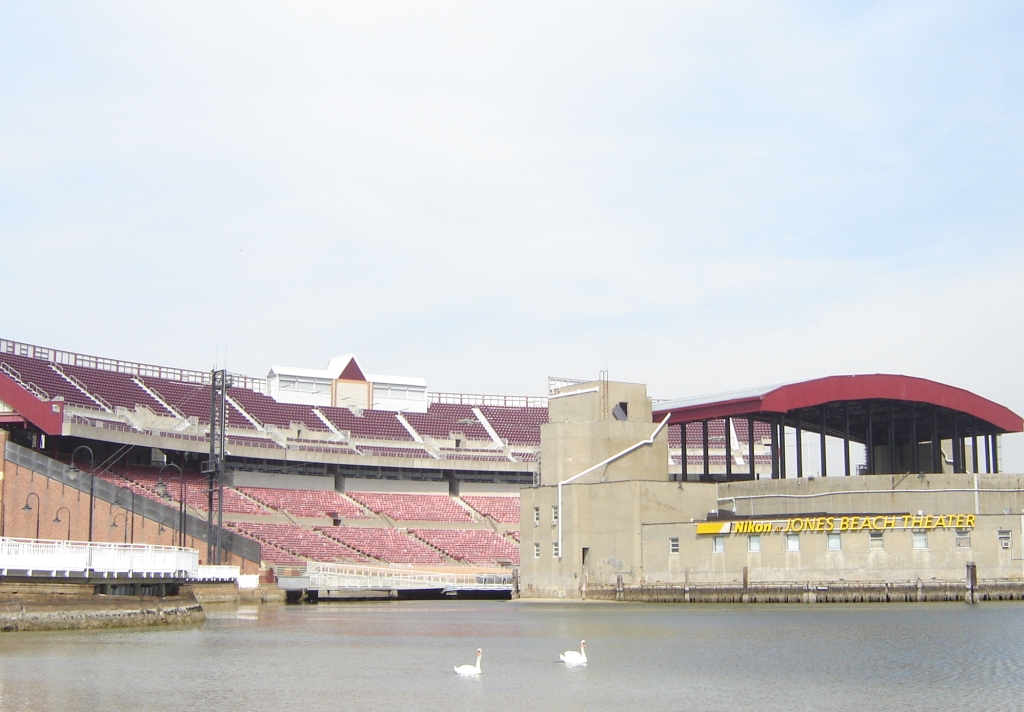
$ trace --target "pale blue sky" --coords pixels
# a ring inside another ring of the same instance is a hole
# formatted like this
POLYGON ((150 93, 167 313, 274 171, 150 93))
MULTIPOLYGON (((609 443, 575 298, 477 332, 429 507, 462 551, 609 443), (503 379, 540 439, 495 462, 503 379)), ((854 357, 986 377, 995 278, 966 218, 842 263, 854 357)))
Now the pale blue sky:
MULTIPOLYGON (((1024 344, 1024 200, 1024 10, 1016 3, 553 3, 93 4, 76 6, 0 2, 0 272, 8 302, 0 336, 83 352, 204 369, 226 350, 230 369, 262 376, 272 363, 320 367, 334 354, 355 351, 367 371, 422 376, 435 390, 542 394, 547 374, 590 378, 606 367, 614 378, 647 382, 654 396, 675 397, 839 373, 896 372, 948 381, 1024 412, 1020 357, 1024 344)), ((1007 461, 1024 470, 1024 447, 1007 438, 1007 461)))

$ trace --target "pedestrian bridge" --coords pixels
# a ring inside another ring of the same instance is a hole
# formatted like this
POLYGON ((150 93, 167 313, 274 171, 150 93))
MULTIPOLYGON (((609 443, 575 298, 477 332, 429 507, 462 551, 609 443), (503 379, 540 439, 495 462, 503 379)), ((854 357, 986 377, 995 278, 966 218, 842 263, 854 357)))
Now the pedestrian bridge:
POLYGON ((200 574, 197 550, 183 547, 54 540, 28 539, 0 537, 0 576, 103 577, 197 579, 200 574))
POLYGON ((510 573, 445 573, 396 568, 308 562, 305 573, 300 576, 279 576, 278 585, 289 592, 291 600, 298 600, 304 593, 309 599, 402 597, 427 596, 511 597, 514 576, 510 573))

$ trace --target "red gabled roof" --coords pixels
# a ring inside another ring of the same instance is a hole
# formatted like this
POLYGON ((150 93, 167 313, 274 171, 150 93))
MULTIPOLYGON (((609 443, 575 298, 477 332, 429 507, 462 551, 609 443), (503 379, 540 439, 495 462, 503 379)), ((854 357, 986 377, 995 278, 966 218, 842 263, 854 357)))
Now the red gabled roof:
POLYGON ((671 412, 670 423, 688 422, 744 415, 784 413, 834 402, 873 400, 888 400, 931 404, 966 414, 987 422, 1003 432, 1024 432, 1024 420, 1006 407, 965 390, 926 379, 900 375, 873 374, 834 376, 796 383, 704 397, 661 402, 654 405, 655 420, 659 420, 671 412))

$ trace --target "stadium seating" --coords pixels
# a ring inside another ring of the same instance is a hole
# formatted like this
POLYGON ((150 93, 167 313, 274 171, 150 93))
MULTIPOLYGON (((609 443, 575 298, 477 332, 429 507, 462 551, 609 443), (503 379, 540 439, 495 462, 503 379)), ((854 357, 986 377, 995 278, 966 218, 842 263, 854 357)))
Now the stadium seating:
POLYGON ((348 430, 353 437, 372 439, 413 441, 413 438, 397 418, 394 412, 381 410, 364 410, 361 417, 355 416, 348 408, 328 407, 317 408, 323 413, 338 430, 348 430))
POLYGON ((499 436, 510 444, 524 446, 540 446, 540 426, 548 421, 548 412, 546 408, 532 407, 510 407, 482 406, 480 410, 499 436))
POLYGON ((358 449, 361 454, 369 456, 416 458, 432 459, 429 453, 423 447, 390 447, 374 446, 359 444, 358 449))
POLYGON ((517 546, 490 530, 450 529, 415 529, 410 532, 455 560, 478 565, 510 564, 519 565, 519 550, 517 546))
POLYGON ((484 515, 489 516, 499 523, 518 523, 520 519, 520 498, 516 496, 493 496, 465 495, 461 499, 478 512, 484 515))
POLYGON ((510 536, 512 538, 518 543, 520 542, 520 530, 508 530, 505 532, 506 536, 510 536))
MULTIPOLYGON (((185 497, 187 505, 203 510, 208 509, 208 481, 206 477, 194 472, 186 472, 184 477, 185 489, 185 497)), ((267 510, 259 504, 229 487, 224 487, 223 511, 227 512, 243 514, 266 514, 267 510)), ((159 474, 159 468, 111 466, 112 471, 141 485, 155 495, 159 474)), ((175 471, 165 470, 163 481, 172 500, 176 502, 180 501, 180 484, 175 471)))
POLYGON ((96 402, 83 393, 71 383, 56 372, 47 361, 9 354, 0 354, 0 361, 16 371, 22 382, 34 384, 52 398, 61 397, 69 404, 95 409, 99 407, 96 402))
POLYGON ((404 417, 419 434, 438 439, 449 439, 453 433, 460 433, 467 439, 486 442, 491 440, 490 436, 474 414, 471 406, 466 405, 431 403, 426 413, 405 413, 404 417))
POLYGON ((445 564, 446 560, 439 553, 422 542, 417 540, 398 530, 375 527, 346 527, 327 526, 315 528, 320 532, 329 537, 370 557, 391 563, 430 565, 445 564))
POLYGON ((114 407, 120 406, 132 410, 137 404, 146 406, 157 415, 172 416, 173 414, 166 410, 163 405, 153 398, 133 380, 131 375, 127 374, 73 366, 61 366, 64 372, 80 381, 90 393, 98 396, 114 407))
POLYGON ((240 486, 238 490, 270 508, 284 511, 299 517, 337 517, 349 519, 365 519, 366 515, 361 509, 343 496, 333 491, 303 490, 240 486))
POLYGON ((397 521, 436 522, 471 522, 472 518, 466 510, 458 504, 448 495, 431 494, 380 493, 366 492, 347 492, 349 496, 371 510, 397 521))
POLYGON ((369 563, 370 559, 335 539, 325 536, 318 531, 306 529, 296 525, 289 524, 234 522, 232 527, 244 535, 273 545, 293 555, 320 562, 334 562, 343 561, 369 563))

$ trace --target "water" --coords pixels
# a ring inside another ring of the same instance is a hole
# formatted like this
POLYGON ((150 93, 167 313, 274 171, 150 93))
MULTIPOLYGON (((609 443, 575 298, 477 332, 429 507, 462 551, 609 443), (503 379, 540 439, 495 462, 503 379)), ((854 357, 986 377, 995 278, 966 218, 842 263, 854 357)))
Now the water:
POLYGON ((504 710, 813 710, 1015 710, 1024 708, 1024 606, 1018 603, 963 604, 724 606, 441 601, 246 607, 211 610, 209 623, 195 628, 0 634, 0 710, 67 710, 310 710, 429 710, 489 712, 504 710), (572 671, 557 662, 559 652, 577 646, 586 637, 590 665, 572 671), (483 675, 477 679, 456 677, 452 665, 474 662, 476 647, 483 647, 483 675))

